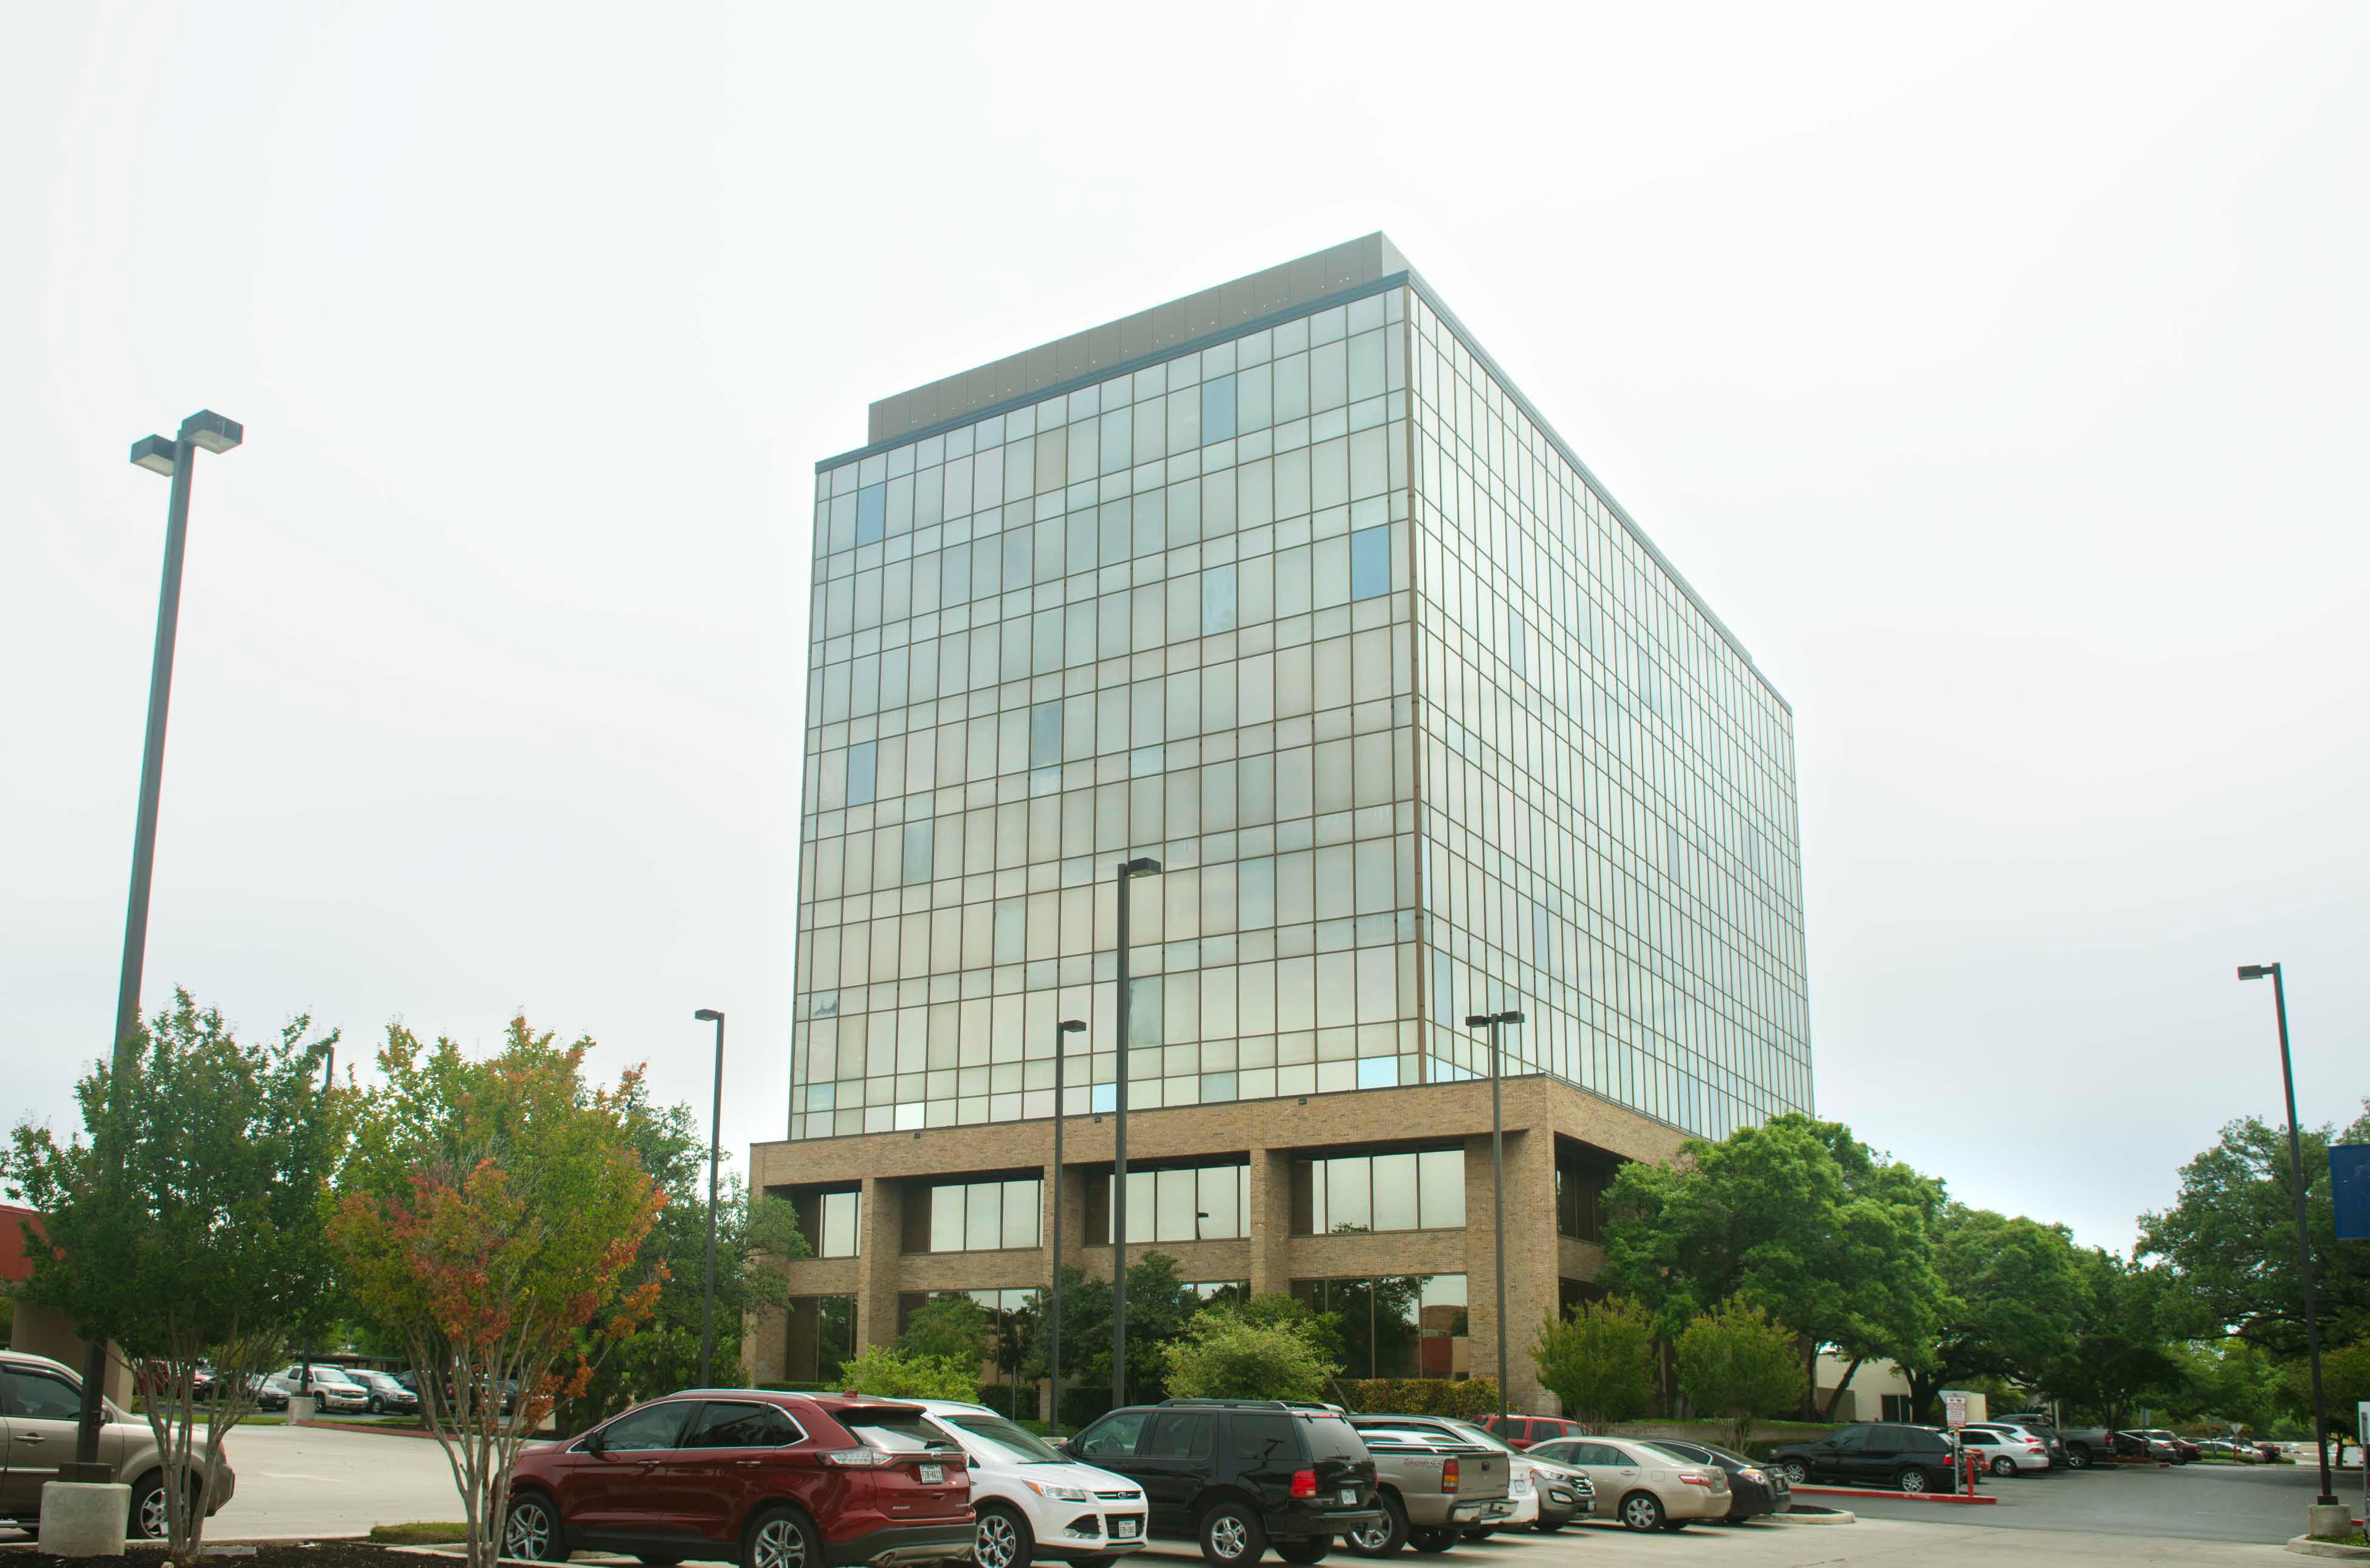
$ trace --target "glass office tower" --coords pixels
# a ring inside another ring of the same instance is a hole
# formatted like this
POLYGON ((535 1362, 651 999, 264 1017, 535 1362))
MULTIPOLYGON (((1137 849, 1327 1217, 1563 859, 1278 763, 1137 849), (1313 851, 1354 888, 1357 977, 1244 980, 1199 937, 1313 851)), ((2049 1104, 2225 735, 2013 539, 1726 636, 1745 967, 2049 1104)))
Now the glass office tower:
POLYGON ((818 464, 789 1137, 800 1139, 1049 1116, 1059 1018, 1088 1020, 1067 1047, 1068 1110, 1108 1109, 1113 1082, 1114 862, 1148 853, 1166 867, 1132 892, 1130 1103, 1144 1110, 1443 1082, 1488 1071, 1466 1014, 1518 1005, 1505 1071, 1547 1073, 1679 1130, 1708 1136, 1812 1103, 1790 710, 1721 624, 1384 237, 1376 235, 873 406, 870 446, 818 464))

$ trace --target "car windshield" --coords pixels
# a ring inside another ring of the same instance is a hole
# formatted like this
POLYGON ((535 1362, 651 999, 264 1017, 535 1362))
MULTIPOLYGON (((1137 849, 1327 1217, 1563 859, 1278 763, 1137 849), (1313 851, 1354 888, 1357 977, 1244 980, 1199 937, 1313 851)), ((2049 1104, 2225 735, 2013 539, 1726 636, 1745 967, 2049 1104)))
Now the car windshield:
POLYGON ((1027 1464, 1067 1463, 1066 1458, 1030 1432, 1004 1417, 992 1414, 942 1414, 934 1419, 971 1437, 990 1450, 992 1455, 1027 1464))
POLYGON ((1664 1443, 1649 1441, 1639 1444, 1643 1448, 1684 1464, 1699 1466, 1705 1462, 1699 1456, 1664 1443))
POLYGON ((1480 1444, 1512 1453, 1519 1452, 1501 1438, 1488 1430, 1471 1423, 1460 1421, 1453 1421, 1448 1424, 1455 1431, 1480 1444))

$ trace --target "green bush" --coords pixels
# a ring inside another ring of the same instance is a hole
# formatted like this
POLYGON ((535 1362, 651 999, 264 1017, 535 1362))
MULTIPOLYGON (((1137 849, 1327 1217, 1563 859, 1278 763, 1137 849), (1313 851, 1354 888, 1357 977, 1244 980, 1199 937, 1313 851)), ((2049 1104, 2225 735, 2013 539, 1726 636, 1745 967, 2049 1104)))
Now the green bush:
POLYGON ((881 1397, 915 1399, 933 1398, 977 1402, 980 1392, 976 1363, 955 1358, 913 1355, 889 1346, 870 1346, 843 1365, 846 1386, 863 1393, 881 1397))
POLYGON ((1162 1347, 1167 1390, 1173 1398, 1322 1398, 1328 1379, 1340 1368, 1323 1360, 1304 1326, 1287 1322, 1255 1323, 1229 1311, 1209 1311, 1197 1315, 1188 1325, 1185 1337, 1162 1347))
POLYGON ((812 1381, 761 1381, 752 1385, 754 1389, 768 1391, 802 1392, 839 1392, 845 1391, 846 1383, 834 1384, 812 1381))
POLYGON ((1340 1385, 1354 1412, 1366 1413, 1424 1414, 1475 1420, 1498 1409, 1498 1392, 1494 1379, 1476 1378, 1465 1379, 1373 1379, 1351 1380, 1340 1385))

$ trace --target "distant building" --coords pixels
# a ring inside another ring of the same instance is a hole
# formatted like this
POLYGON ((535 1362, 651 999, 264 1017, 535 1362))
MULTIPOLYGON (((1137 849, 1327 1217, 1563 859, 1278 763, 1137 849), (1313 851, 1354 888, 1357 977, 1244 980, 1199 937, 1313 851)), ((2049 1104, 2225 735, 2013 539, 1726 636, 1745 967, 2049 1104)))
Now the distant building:
MULTIPOLYGON (((14 1298, 10 1332, 6 1347, 21 1353, 46 1356, 80 1371, 86 1346, 68 1320, 52 1309, 38 1307, 24 1299, 21 1291, 33 1274, 32 1261, 26 1253, 24 1230, 28 1225, 40 1231, 39 1215, 31 1208, 0 1204, 0 1291, 14 1298)), ((129 1405, 132 1391, 131 1375, 118 1361, 110 1360, 105 1391, 120 1404, 129 1405)))
POLYGON ((1517 1007, 1526 1021, 1504 1031, 1509 1303, 1516 1403, 1549 1403, 1528 1361, 1533 1323, 1593 1289, 1600 1195, 1616 1166, 1812 1104, 1791 711, 1728 630, 1389 242, 1377 234, 871 405, 867 446, 818 464, 788 1139, 753 1149, 754 1181, 798 1203, 821 1255, 789 1266, 794 1306, 748 1342, 757 1376, 826 1379, 855 1345, 885 1342, 930 1292, 963 1290, 1002 1311, 1047 1282, 1054 1053, 1066 1042, 1064 1260, 1110 1272, 1116 862, 1149 854, 1166 873, 1133 885, 1129 1247, 1170 1253, 1205 1290, 1292 1291, 1348 1318, 1352 1376, 1491 1373, 1495 1365, 1488 1047, 1464 1018, 1517 1007))

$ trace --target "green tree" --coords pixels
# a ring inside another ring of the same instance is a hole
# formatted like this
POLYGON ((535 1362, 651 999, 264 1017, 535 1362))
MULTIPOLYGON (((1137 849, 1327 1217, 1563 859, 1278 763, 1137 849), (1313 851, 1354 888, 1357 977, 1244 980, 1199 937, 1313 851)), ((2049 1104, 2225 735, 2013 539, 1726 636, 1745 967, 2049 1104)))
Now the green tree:
POLYGON ((915 1310, 896 1342, 898 1349, 907 1355, 960 1361, 973 1367, 975 1382, 977 1367, 990 1354, 993 1321, 989 1313, 967 1294, 942 1292, 915 1310))
MULTIPOLYGON (((1175 1257, 1153 1251, 1127 1268, 1127 1402, 1158 1400, 1162 1394, 1160 1347, 1180 1335, 1187 1322, 1203 1308, 1197 1294, 1179 1279, 1175 1257)), ((1088 1278, 1076 1268, 1064 1267, 1060 1279, 1063 1295, 1062 1369, 1067 1409, 1059 1413, 1065 1424, 1108 1406, 1111 1379, 1111 1292, 1109 1281, 1088 1278)), ((1042 1333, 1032 1335, 1021 1370, 1029 1379, 1046 1376, 1051 1339, 1042 1333)))
MULTIPOLYGON (((2169 1209, 2142 1216, 2138 1256, 2163 1258, 2197 1320, 2192 1326, 2200 1336, 2228 1331, 2287 1361, 2306 1355, 2303 1282, 2297 1254, 2292 1176, 2285 1127, 2249 1117, 2227 1123, 2216 1143, 2181 1168, 2180 1196, 2169 1209)), ((2336 1242, 2327 1155, 2329 1143, 2370 1141, 2370 1100, 2364 1114, 2341 1137, 2327 1127, 2300 1131, 2310 1245, 2323 1344, 2346 1344, 2370 1335, 2370 1247, 2336 1242)))
POLYGON ((203 1536, 204 1509, 191 1505, 214 1488, 224 1435, 253 1403, 248 1381, 278 1358, 301 1328, 325 1322, 335 1275, 326 1233, 327 1193, 343 1145, 344 1095, 325 1096, 320 1080, 336 1035, 305 1040, 310 1022, 299 1016, 272 1046, 241 1045, 215 1009, 200 1009, 179 990, 172 1011, 142 1025, 120 1077, 103 1061, 76 1086, 87 1141, 57 1142, 46 1127, 17 1127, 5 1165, 6 1188, 42 1215, 42 1228, 23 1227, 32 1269, 26 1298, 63 1313, 87 1335, 114 1345, 140 1376, 147 1421, 161 1454, 169 1552, 176 1561, 193 1561, 203 1536), (201 1362, 222 1373, 201 1398, 192 1375, 201 1362))
POLYGON ((1182 1398, 1261 1398, 1316 1399, 1323 1397, 1327 1381, 1340 1371, 1339 1364, 1327 1362, 1317 1350, 1307 1322, 1278 1318, 1255 1322, 1237 1311, 1204 1310, 1189 1322, 1184 1336, 1163 1346, 1163 1369, 1169 1396, 1182 1398))
POLYGON ((581 1072, 589 1038, 563 1047, 517 1017, 493 1058, 474 1061, 448 1038, 427 1049, 402 1025, 392 1026, 378 1059, 385 1083, 367 1096, 355 1155, 333 1228, 366 1317, 404 1342, 420 1376, 423 1421, 443 1447, 462 1498, 470 1568, 491 1568, 505 1528, 511 1471, 520 1446, 562 1397, 581 1396, 595 1373, 581 1334, 591 1324, 603 1345, 627 1340, 652 1314, 664 1277, 630 1276, 664 1200, 635 1150, 633 1119, 641 1092, 638 1069, 616 1089, 588 1086, 581 1072), (502 1394, 513 1385, 520 1395, 505 1415, 502 1394))
POLYGON ((2064 1228, 1950 1203, 1943 1208, 1933 1230, 1934 1265, 1941 1287, 1936 1330, 1921 1353, 1902 1362, 1917 1419, 1937 1420, 1937 1395, 1942 1388, 1966 1388, 1982 1379, 2003 1379, 2029 1387, 2041 1381, 2048 1369, 2062 1365, 2074 1347, 2087 1299, 2070 1235, 2064 1228))
POLYGON ((976 1402, 980 1396, 978 1359, 913 1353, 900 1346, 869 1346, 843 1365, 842 1375, 846 1386, 869 1395, 909 1399, 943 1399, 976 1402))
POLYGON ((2215 1429, 2234 1426, 2251 1432, 2263 1433, 2299 1406, 2285 1368, 2260 1348, 2238 1338, 2192 1343, 2172 1347, 2170 1353, 2182 1368, 2183 1397, 2177 1407, 2183 1417, 2205 1423, 2215 1429))
POLYGON ((1576 1303, 1563 1320, 1548 1319, 1541 1323, 1533 1347, 1540 1379, 1578 1418, 1598 1427, 1644 1415, 1652 1407, 1656 1388, 1653 1321, 1644 1305, 1634 1298, 1615 1296, 1601 1301, 1576 1303))
POLYGON ((1851 1360, 1837 1396, 1863 1359, 1881 1356, 1914 1364, 1931 1342, 1940 1298, 1929 1235, 1943 1201, 1939 1184, 1875 1154, 1840 1125, 1791 1113, 1739 1129, 1717 1143, 1691 1139, 1672 1165, 1628 1164, 1609 1190, 1604 1285, 1640 1298, 1667 1338, 1718 1301, 1740 1294, 1765 1305, 1773 1318, 1801 1338, 1807 1373, 1823 1344, 1851 1360))
POLYGON ((1806 1374, 1794 1335, 1771 1321, 1760 1307, 1732 1299, 1708 1313, 1697 1316, 1674 1345, 1680 1389, 1700 1411, 1730 1420, 1731 1446, 1742 1452, 1756 1418, 1778 1415, 1796 1406, 1802 1397, 1806 1374))
POLYGON ((2081 1288, 2073 1341, 2063 1357, 2042 1370, 2041 1386, 2066 1404, 2112 1428, 2127 1425, 2129 1414, 2139 1405, 2177 1402, 2183 1391, 2183 1369, 2171 1349, 2176 1336, 2168 1326, 2175 1287, 2167 1270, 2140 1267, 2105 1250, 2078 1250, 2072 1255, 2081 1288))
POLYGON ((1196 1317, 1218 1313, 1229 1314, 1248 1324, 1261 1327, 1288 1326, 1303 1333, 1320 1360, 1340 1367, 1344 1361, 1346 1340, 1339 1313, 1316 1311, 1309 1303, 1289 1293, 1270 1292, 1209 1304, 1196 1317))

